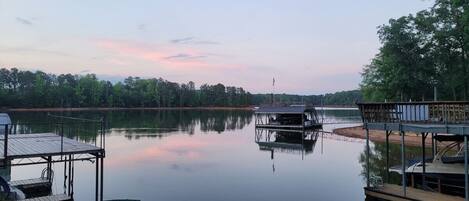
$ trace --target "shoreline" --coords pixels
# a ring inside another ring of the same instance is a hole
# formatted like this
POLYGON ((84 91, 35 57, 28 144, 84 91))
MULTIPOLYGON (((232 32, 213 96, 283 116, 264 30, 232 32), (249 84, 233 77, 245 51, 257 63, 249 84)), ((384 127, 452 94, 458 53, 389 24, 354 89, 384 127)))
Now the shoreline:
POLYGON ((114 107, 84 107, 82 108, 10 108, 0 109, 0 112, 57 112, 90 111, 123 111, 152 110, 156 111, 161 110, 235 110, 252 111, 255 109, 252 107, 136 107, 132 108, 114 107))
MULTIPOLYGON (((122 111, 143 110, 156 110, 154 111, 161 110, 235 110, 254 111, 257 106, 235 107, 231 107, 215 106, 213 107, 209 106, 207 107, 80 107, 62 108, 58 107, 46 108, 0 108, 0 112, 55 112, 78 111, 122 111)), ((355 107, 347 106, 331 105, 326 105, 322 108, 329 109, 358 109, 355 107)))
MULTIPOLYGON (((343 136, 349 137, 353 138, 366 139, 365 130, 360 126, 353 127, 339 128, 333 130, 333 133, 343 136)), ((405 136, 405 145, 408 146, 418 147, 422 147, 422 140, 421 136, 414 133, 407 132, 405 136)), ((370 141, 374 142, 385 143, 386 139, 385 131, 377 130, 369 130, 370 141)), ((400 144, 401 136, 397 132, 393 132, 389 137, 389 144, 400 144)), ((431 137, 427 137, 425 141, 425 146, 430 148, 432 144, 431 137)), ((439 146, 445 146, 441 143, 438 143, 439 146)))

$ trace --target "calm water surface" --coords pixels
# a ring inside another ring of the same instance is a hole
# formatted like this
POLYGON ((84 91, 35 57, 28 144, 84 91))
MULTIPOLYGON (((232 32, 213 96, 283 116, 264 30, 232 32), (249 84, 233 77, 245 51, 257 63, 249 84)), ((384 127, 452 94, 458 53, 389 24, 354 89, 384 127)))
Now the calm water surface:
MULTIPOLYGON (((106 130, 106 150, 104 184, 105 199, 129 198, 127 199, 180 201, 193 200, 266 200, 270 201, 281 200, 364 200, 363 188, 364 184, 362 157, 365 149, 364 141, 321 132, 313 133, 317 140, 307 142, 303 140, 277 136, 273 132, 270 142, 289 142, 290 147, 262 147, 259 142, 269 142, 266 132, 256 136, 253 113, 249 111, 172 111, 124 111, 102 112, 81 112, 63 113, 67 115, 94 118, 105 116, 108 122, 106 130), (298 145, 306 149, 297 149, 298 145)), ((75 200, 94 200, 94 191, 95 165, 88 161, 75 162, 75 200)), ((335 127, 348 126, 347 122, 359 121, 358 110, 327 110, 324 116, 326 122, 343 122, 343 124, 326 125, 324 130, 329 131, 335 127)), ((42 169, 35 166, 13 167, 11 174, 12 180, 38 177, 42 169)), ((31 113, 19 112, 10 114, 14 122, 20 123, 42 121, 47 118, 45 113, 39 112, 31 113)), ((63 167, 59 164, 55 164, 54 193, 63 193, 63 167)), ((93 143, 97 132, 92 132, 75 136, 82 141, 93 143)), ((372 145, 374 154, 381 155, 383 146, 372 145)), ((372 172, 382 174, 382 166, 378 166, 372 172)), ((376 164, 382 163, 381 157, 372 158, 376 164)), ((31 126, 34 132, 43 128, 31 126)))

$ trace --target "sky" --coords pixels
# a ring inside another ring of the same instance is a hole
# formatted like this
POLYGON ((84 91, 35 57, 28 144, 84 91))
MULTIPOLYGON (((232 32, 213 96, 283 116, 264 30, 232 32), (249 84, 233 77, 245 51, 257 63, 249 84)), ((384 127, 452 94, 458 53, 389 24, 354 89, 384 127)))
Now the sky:
POLYGON ((220 0, 167 1, 147 0, 114 0, 50 1, 0 0, 0 68, 17 68, 25 70, 40 70, 49 73, 96 74, 102 79, 117 81, 129 76, 138 76, 144 78, 161 77, 171 81, 183 83, 194 81, 196 85, 221 83, 232 86, 240 86, 253 93, 318 94, 357 89, 361 80, 360 73, 362 69, 378 51, 380 45, 377 35, 377 26, 387 23, 390 18, 396 18, 428 8, 434 3, 429 0, 293 0, 238 0, 234 1, 220 0), (271 85, 275 77, 275 87, 271 85))

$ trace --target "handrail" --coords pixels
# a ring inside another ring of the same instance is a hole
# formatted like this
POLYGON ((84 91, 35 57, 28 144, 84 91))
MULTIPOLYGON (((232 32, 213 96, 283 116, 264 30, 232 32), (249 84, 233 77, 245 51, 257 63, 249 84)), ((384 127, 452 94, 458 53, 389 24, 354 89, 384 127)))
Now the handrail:
MULTIPOLYGON (((95 142, 100 138, 100 143, 99 147, 103 150, 105 149, 105 137, 104 118, 100 118, 99 120, 93 119, 89 119, 73 117, 66 116, 54 115, 48 113, 47 116, 54 118, 59 118, 63 120, 66 119, 76 121, 82 121, 78 123, 76 122, 67 122, 61 121, 44 123, 46 122, 29 122, 18 124, 13 123, 5 124, 0 124, 0 132, 3 128, 4 134, 3 132, 4 138, 0 140, 4 141, 4 151, 3 155, 4 159, 8 159, 8 143, 9 135, 15 133, 16 135, 16 126, 21 125, 56 125, 52 127, 52 128, 61 138, 60 152, 63 153, 64 149, 64 139, 63 141, 64 133, 64 125, 76 125, 80 126, 82 124, 91 123, 91 124, 95 123, 99 123, 101 127, 100 127, 98 131, 100 136, 96 136, 95 142), (15 129, 14 132, 9 129, 15 129)), ((51 129, 49 126, 48 129, 51 129)))
POLYGON ((427 102, 395 102, 375 103, 377 102, 369 103, 357 103, 360 111, 363 123, 417 123, 448 124, 464 124, 469 123, 469 101, 429 101, 427 102))
POLYGON ((429 104, 469 104, 469 101, 413 101, 411 102, 356 102, 355 104, 359 106, 362 105, 388 105, 401 104, 410 105, 429 104))

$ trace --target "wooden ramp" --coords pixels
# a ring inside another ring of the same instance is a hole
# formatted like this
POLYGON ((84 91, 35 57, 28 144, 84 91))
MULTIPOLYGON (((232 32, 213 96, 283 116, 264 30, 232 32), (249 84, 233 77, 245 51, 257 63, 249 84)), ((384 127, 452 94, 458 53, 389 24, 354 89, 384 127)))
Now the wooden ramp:
POLYGON ((21 200, 22 201, 67 201, 72 200, 71 197, 64 194, 58 194, 60 195, 55 195, 39 197, 27 199, 21 200))
MULTIPOLYGON (((89 154, 98 153, 102 151, 102 149, 93 145, 88 144, 77 141, 66 137, 62 137, 53 133, 40 133, 36 134, 24 134, 8 135, 8 146, 7 155, 9 159, 22 158, 37 157, 62 155, 87 153, 89 154)), ((4 159, 4 143, 0 143, 0 159, 4 159)), ((0 134, 0 140, 4 141, 4 136, 0 134)))
POLYGON ((382 187, 376 188, 365 188, 365 195, 370 197, 384 200, 399 201, 458 201, 464 201, 464 198, 461 197, 448 195, 435 192, 426 191, 410 187, 406 187, 406 196, 403 195, 402 186, 391 184, 386 184, 382 187))

